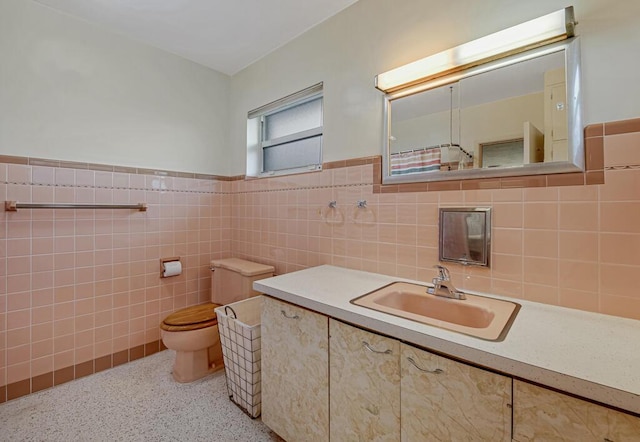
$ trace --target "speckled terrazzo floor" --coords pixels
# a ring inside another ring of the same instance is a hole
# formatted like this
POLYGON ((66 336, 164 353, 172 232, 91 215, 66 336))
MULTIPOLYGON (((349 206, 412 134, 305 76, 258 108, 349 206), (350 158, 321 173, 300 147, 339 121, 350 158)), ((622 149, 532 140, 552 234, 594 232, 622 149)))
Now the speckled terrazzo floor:
POLYGON ((223 370, 188 385, 174 382, 170 374, 174 356, 170 349, 151 356, 40 392, 0 404, 0 441, 222 441, 282 441, 258 419, 251 419, 229 400, 223 370))

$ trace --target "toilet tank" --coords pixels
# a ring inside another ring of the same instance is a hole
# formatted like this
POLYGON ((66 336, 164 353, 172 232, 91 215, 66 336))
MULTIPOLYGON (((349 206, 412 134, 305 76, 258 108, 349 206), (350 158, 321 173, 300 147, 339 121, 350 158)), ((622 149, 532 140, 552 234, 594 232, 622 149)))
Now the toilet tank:
POLYGON ((275 267, 236 258, 226 258, 228 259, 211 260, 212 277, 211 300, 214 303, 224 305, 261 294, 253 289, 253 282, 255 281, 273 276, 275 267))

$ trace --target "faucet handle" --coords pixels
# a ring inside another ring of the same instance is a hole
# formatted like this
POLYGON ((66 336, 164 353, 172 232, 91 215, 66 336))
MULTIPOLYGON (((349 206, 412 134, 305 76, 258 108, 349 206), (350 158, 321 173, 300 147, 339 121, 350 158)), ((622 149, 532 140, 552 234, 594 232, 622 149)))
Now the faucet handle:
POLYGON ((438 270, 438 279, 441 281, 449 281, 450 279, 450 274, 449 270, 445 267, 440 265, 435 265, 434 268, 438 270))

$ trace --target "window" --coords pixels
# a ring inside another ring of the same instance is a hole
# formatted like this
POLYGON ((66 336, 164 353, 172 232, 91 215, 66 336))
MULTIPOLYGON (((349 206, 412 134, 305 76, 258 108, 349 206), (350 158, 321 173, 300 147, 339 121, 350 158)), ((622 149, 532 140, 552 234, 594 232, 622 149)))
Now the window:
POLYGON ((480 165, 482 168, 507 167, 520 166, 524 164, 524 138, 504 140, 479 144, 480 165))
POLYGON ((249 112, 247 126, 248 153, 247 158, 247 176, 268 176, 319 170, 322 166, 323 102, 323 83, 311 87, 249 112))

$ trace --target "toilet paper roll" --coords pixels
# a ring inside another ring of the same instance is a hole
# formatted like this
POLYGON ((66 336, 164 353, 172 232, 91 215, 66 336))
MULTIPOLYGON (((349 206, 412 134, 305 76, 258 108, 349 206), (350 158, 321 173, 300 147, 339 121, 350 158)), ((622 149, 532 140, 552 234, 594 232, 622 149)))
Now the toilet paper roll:
POLYGON ((167 262, 163 263, 164 268, 163 277, 167 277, 180 275, 182 271, 182 266, 180 261, 171 261, 167 262))

